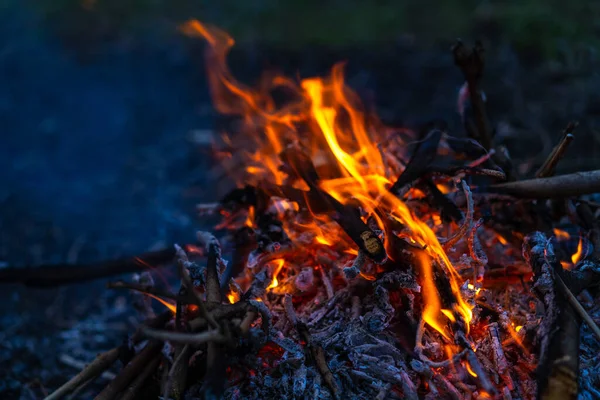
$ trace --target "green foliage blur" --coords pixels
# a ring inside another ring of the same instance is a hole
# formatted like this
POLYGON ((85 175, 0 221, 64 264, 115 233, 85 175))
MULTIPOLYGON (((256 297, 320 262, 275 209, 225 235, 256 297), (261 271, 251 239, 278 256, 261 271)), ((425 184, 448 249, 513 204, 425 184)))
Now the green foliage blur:
POLYGON ((381 43, 413 39, 417 44, 448 43, 458 37, 509 42, 518 50, 536 51, 543 57, 554 58, 566 47, 585 47, 593 50, 600 42, 600 2, 580 0, 503 0, 499 1, 459 0, 223 0, 27 0, 59 34, 78 38, 119 35, 138 35, 168 29, 192 17, 218 26, 228 31, 239 42, 257 42, 294 49, 300 49, 316 45, 338 48, 360 46, 371 47, 381 43))

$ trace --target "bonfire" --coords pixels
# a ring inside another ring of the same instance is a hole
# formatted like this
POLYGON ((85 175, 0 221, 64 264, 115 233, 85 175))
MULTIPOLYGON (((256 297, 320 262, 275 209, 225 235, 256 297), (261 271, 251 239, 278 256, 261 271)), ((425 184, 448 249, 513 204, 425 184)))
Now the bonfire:
MULTIPOLYGON (((589 306, 594 302, 592 288, 600 282, 598 205, 584 195, 600 191, 600 171, 553 177, 555 168, 572 138, 577 124, 570 124, 561 135, 558 145, 533 179, 518 181, 507 150, 495 146, 480 84, 485 60, 480 44, 470 49, 459 41, 452 51, 466 81, 457 98, 467 135, 450 132, 440 121, 418 129, 384 126, 344 81, 344 64, 334 65, 329 76, 298 80, 266 74, 255 89, 238 82, 227 69, 226 56, 234 41, 224 32, 193 20, 181 27, 184 33, 205 40, 208 77, 216 110, 230 119, 229 128, 214 145, 220 186, 206 190, 222 190, 228 182, 235 184, 217 203, 198 205, 199 215, 221 215, 221 221, 212 233, 198 232, 196 242, 110 264, 97 264, 80 273, 95 277, 139 269, 138 280, 111 282, 110 288, 134 290, 162 301, 166 311, 143 324, 127 344, 102 354, 47 399, 59 399, 99 376, 120 358, 126 361, 115 378, 95 397, 99 400, 146 398, 150 386, 153 398, 172 399, 301 399, 570 399, 583 392, 594 393, 599 377, 581 376, 579 370, 599 368, 594 357, 580 359, 580 331, 589 336, 600 331, 577 295, 589 306), (147 264, 166 264, 178 268, 180 288, 161 287, 148 277, 147 264)), ((25 281, 33 285, 54 284, 63 267, 25 281)))

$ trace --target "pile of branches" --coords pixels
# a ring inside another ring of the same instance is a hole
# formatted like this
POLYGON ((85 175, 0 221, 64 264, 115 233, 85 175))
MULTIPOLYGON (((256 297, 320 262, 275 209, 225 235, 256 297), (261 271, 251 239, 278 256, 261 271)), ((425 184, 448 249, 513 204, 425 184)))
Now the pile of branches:
MULTIPOLYGON (((388 260, 375 226, 363 222, 353 209, 314 189, 309 200, 288 188, 279 188, 278 197, 302 204, 318 204, 335 215, 335 221, 358 246, 358 255, 343 254, 343 249, 295 254, 278 218, 266 206, 271 200, 260 187, 236 189, 219 203, 201 209, 236 211, 255 207, 255 227, 239 227, 225 235, 233 250, 229 262, 224 257, 220 241, 209 233, 198 233, 199 250, 190 253, 191 246, 178 246, 138 257, 87 266, 45 266, 27 271, 8 268, 0 270, 0 280, 36 286, 50 286, 145 269, 147 264, 168 264, 175 257, 181 283, 177 293, 157 288, 148 276, 135 282, 112 282, 109 288, 128 289, 169 301, 170 310, 144 323, 127 343, 102 354, 47 399, 58 399, 81 390, 120 359, 123 364, 120 373, 96 396, 97 400, 145 398, 276 398, 283 397, 326 399, 349 398, 518 398, 569 399, 583 393, 594 396, 600 376, 579 375, 581 322, 600 339, 600 330, 576 296, 595 297, 600 279, 600 206, 584 196, 600 192, 600 170, 554 177, 555 168, 572 139, 576 124, 570 124, 562 134, 558 144, 533 179, 516 181, 508 152, 494 144, 492 128, 487 116, 480 86, 484 63, 481 45, 469 49, 460 42, 453 49, 456 63, 464 73, 471 110, 463 115, 465 127, 472 140, 450 142, 453 152, 478 156, 474 162, 456 167, 435 163, 444 127, 428 126, 404 171, 389 190, 404 198, 414 187, 430 195, 423 199, 405 199, 413 211, 425 218, 428 208, 440 211, 444 220, 459 227, 439 241, 452 257, 465 283, 460 290, 473 306, 473 322, 453 321, 453 338, 424 330, 422 294, 430 284, 439 293, 444 308, 451 309, 457 305, 446 271, 437 264, 430 275, 417 272, 416 264, 423 249, 399 238, 392 241, 393 260, 388 260), (555 228, 576 227, 582 232, 580 257, 566 270, 562 264, 572 253, 567 242, 557 241, 555 228), (274 287, 275 272, 270 263, 282 255, 293 259, 284 279, 274 287), (462 189, 445 196, 434 184, 434 177, 447 176, 462 189), (502 183, 480 185, 472 191, 466 181, 482 178, 502 183), (196 252, 207 260, 201 265, 190 260, 196 252), (238 281, 246 279, 246 290, 241 289, 238 281), (473 284, 486 280, 484 289, 473 284)), ((293 170, 307 170, 307 159, 297 152, 281 156, 293 170)), ((593 359, 587 372, 598 368, 593 359)))

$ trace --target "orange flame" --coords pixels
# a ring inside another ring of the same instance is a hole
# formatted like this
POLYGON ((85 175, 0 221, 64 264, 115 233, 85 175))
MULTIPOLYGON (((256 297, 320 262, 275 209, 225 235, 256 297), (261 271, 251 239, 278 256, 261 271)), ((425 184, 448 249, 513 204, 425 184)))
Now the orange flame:
MULTIPOLYGON (((280 168, 280 152, 292 144, 309 155, 318 171, 320 188, 342 204, 358 204, 365 214, 373 217, 381 229, 386 228, 385 219, 396 220, 408 229, 411 241, 425 249, 418 257, 423 279, 424 321, 448 339, 445 329, 448 320, 458 320, 459 315, 468 331, 473 309, 462 297, 460 286, 462 279, 451 263, 432 229, 423 221, 416 217, 404 202, 387 190, 393 184, 386 176, 397 176, 401 171, 385 164, 377 144, 377 135, 386 130, 372 129, 372 125, 380 124, 377 118, 364 112, 358 97, 344 82, 343 64, 334 65, 330 77, 304 79, 298 83, 281 76, 263 77, 256 92, 236 81, 227 68, 225 58, 234 41, 224 32, 194 20, 185 24, 182 29, 186 34, 204 38, 210 45, 207 55, 209 84, 216 109, 222 113, 241 117, 243 135, 238 135, 239 141, 251 141, 239 146, 244 149, 248 168, 231 170, 239 185, 268 182, 280 185, 289 177, 280 168), (434 283, 432 263, 436 263, 448 277, 456 301, 451 310, 442 311, 440 298, 434 283), (270 93, 275 89, 281 89, 291 93, 294 100, 284 105, 277 105, 270 93)), ((323 235, 323 217, 314 216, 316 223, 306 226, 290 219, 285 222, 302 231, 312 230, 316 242, 330 246, 346 245, 346 253, 355 249, 342 232, 323 235)), ((284 260, 278 260, 269 289, 278 286, 277 276, 284 265, 284 260)), ((396 232, 385 232, 385 247, 389 250, 389 236, 396 232)), ((295 183, 294 187, 307 191, 306 185, 295 183)), ((439 189, 446 193, 450 188, 440 185, 439 189)))
POLYGON ((471 376, 476 377, 478 376, 472 369, 469 363, 467 362, 465 362, 465 366, 467 371, 471 376))
POLYGON ((571 260, 573 265, 577 264, 582 258, 583 252, 583 239, 580 235, 578 244, 576 253, 575 253, 571 256, 571 260))
POLYGON ((560 240, 565 240, 570 239, 570 234, 567 232, 563 230, 556 228, 554 228, 553 231, 555 236, 560 240))
POLYGON ((227 298, 230 304, 233 304, 239 301, 240 299, 239 293, 231 292, 227 294, 227 298))
POLYGON ((176 313, 176 305, 169 302, 157 296, 147 293, 145 294, 155 299, 161 303, 171 311, 171 312, 176 313))
POLYGON ((286 262, 282 259, 278 259, 273 261, 277 264, 273 273, 272 281, 270 285, 267 288, 267 290, 275 288, 278 286, 278 282, 277 277, 278 275, 281 271, 285 263, 286 262))

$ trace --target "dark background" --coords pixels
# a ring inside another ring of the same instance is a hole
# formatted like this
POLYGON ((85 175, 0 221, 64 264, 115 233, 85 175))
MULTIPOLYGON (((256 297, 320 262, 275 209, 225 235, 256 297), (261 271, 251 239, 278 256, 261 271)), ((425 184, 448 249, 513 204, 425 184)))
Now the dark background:
MULTIPOLYGON (((194 213, 194 203, 214 200, 214 184, 207 172, 211 165, 210 151, 193 140, 193 131, 214 131, 216 120, 205 84, 201 41, 180 36, 176 26, 192 17, 224 27, 238 42, 229 62, 237 76, 250 84, 266 67, 304 76, 326 73, 334 62, 346 59, 348 81, 390 124, 415 126, 437 116, 447 119, 457 136, 462 134, 456 110, 456 92, 463 82, 448 49, 455 38, 482 39, 488 50, 487 74, 484 85, 498 141, 507 145, 514 158, 524 162, 519 171, 525 176, 542 161, 568 121, 577 118, 581 124, 559 172, 597 168, 600 145, 600 78, 597 73, 600 2, 576 0, 568 2, 551 0, 501 1, 321 1, 73 0, 0 0, 0 263, 23 265, 70 260, 89 261, 135 254, 177 242, 190 242, 196 228, 207 226, 194 213)), ((73 332, 75 321, 106 300, 100 284, 42 291, 3 286, 0 355, 0 395, 29 398, 57 385, 75 370, 57 368, 57 347, 65 346, 64 331, 73 332)))

